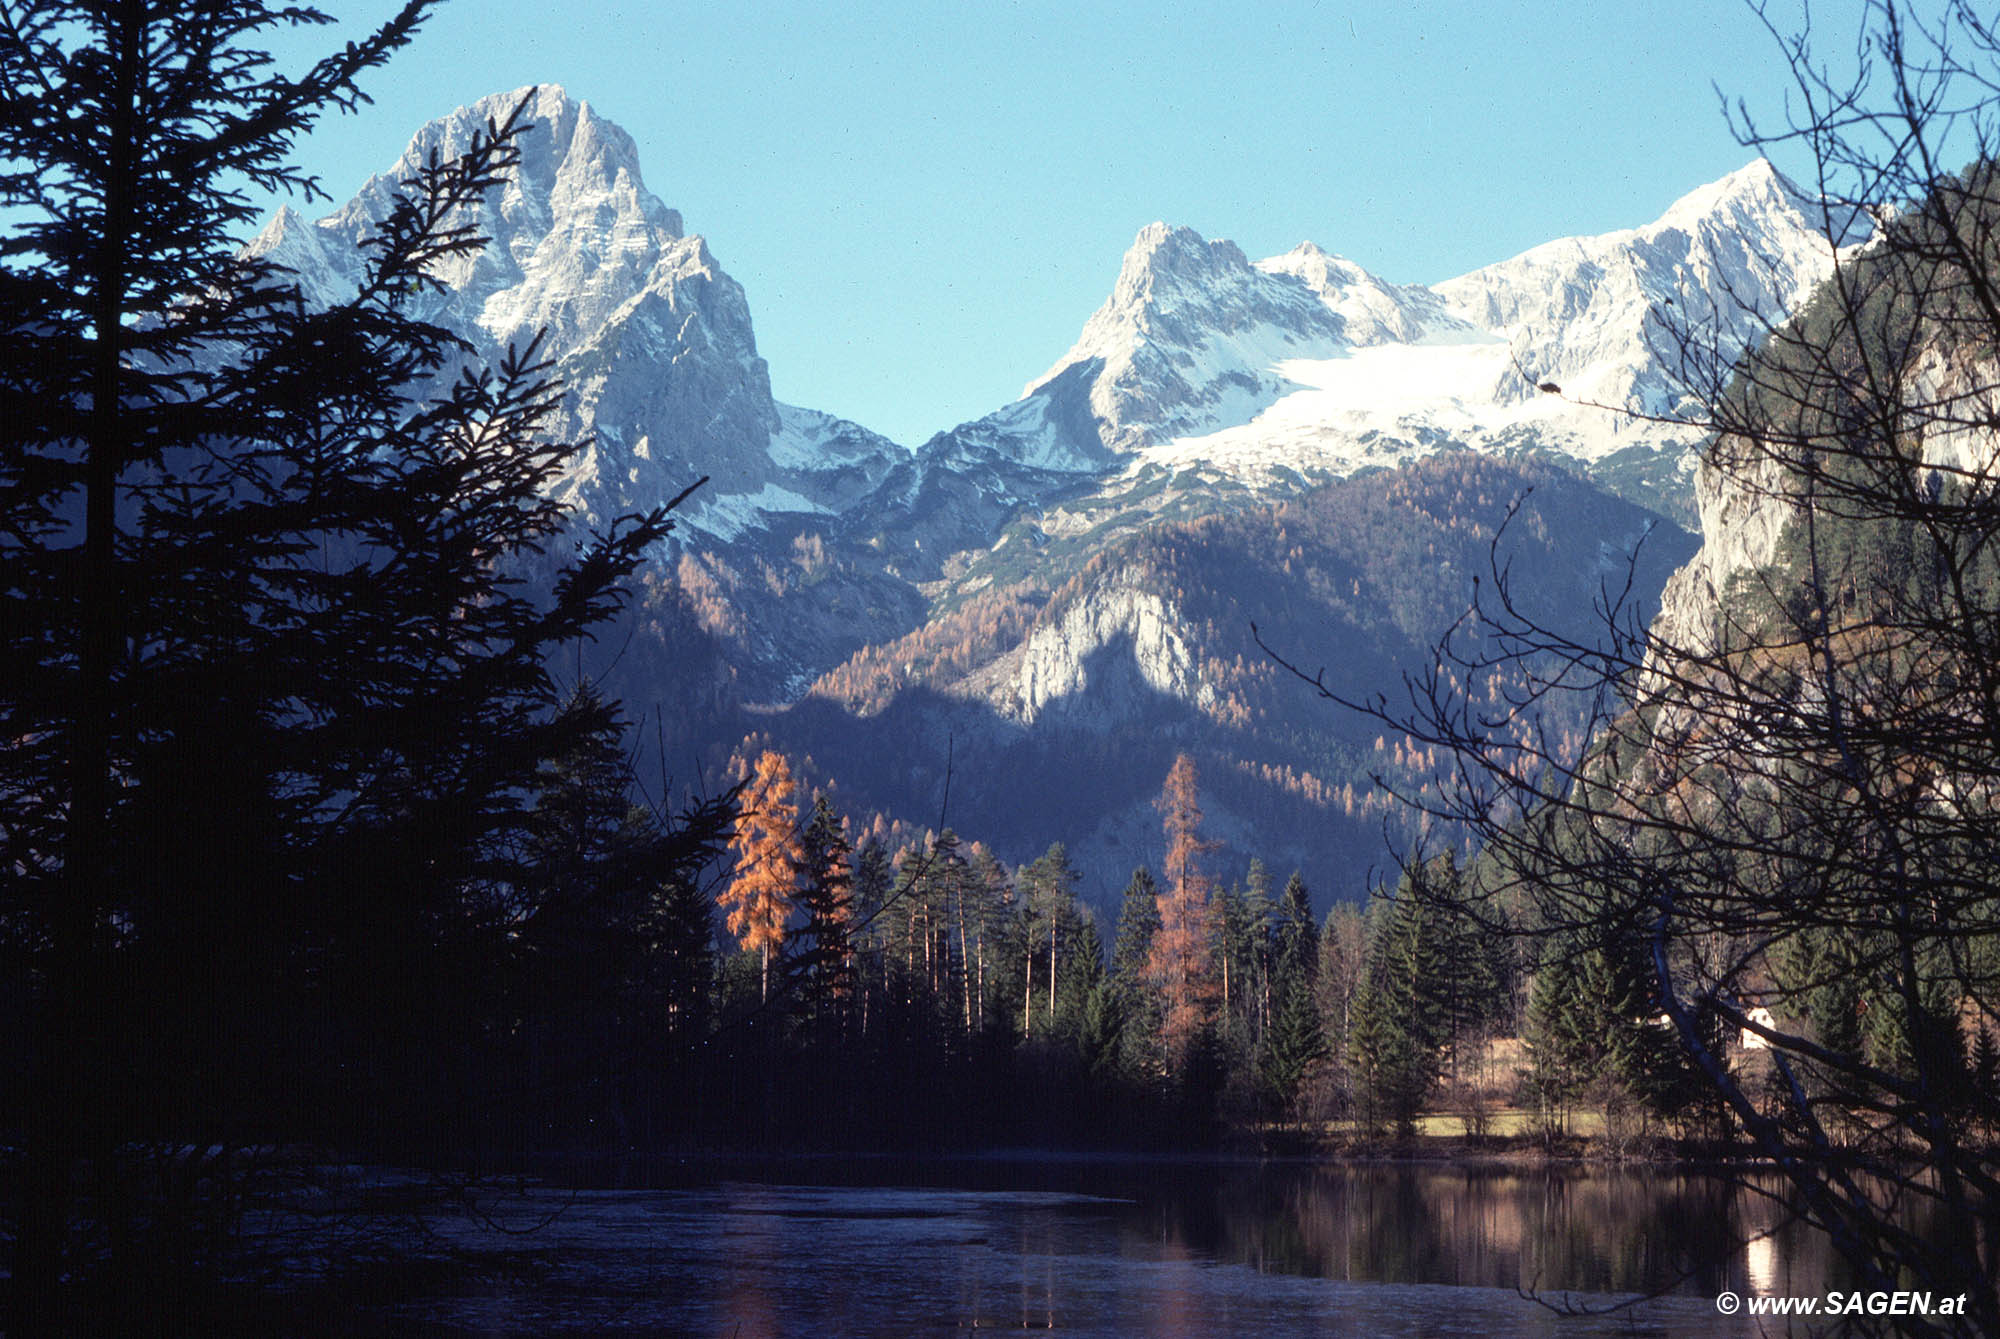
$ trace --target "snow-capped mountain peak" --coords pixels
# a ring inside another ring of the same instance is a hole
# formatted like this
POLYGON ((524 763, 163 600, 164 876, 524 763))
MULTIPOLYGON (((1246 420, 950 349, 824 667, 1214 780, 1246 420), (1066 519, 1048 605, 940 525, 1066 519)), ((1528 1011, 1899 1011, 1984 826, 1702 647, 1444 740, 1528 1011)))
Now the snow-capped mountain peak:
POLYGON ((617 308, 643 290, 654 266, 684 238, 681 217, 645 188, 635 144, 624 131, 553 84, 491 95, 421 127, 393 168, 370 179, 344 207, 318 225, 323 231, 358 244, 387 212, 400 183, 415 174, 433 154, 448 159, 467 150, 474 135, 503 120, 526 98, 524 118, 532 128, 518 140, 522 161, 480 209, 480 223, 493 239, 482 252, 446 261, 437 273, 460 297, 461 311, 498 347, 521 342, 544 328, 555 345, 586 340, 617 308))
POLYGON ((567 393, 560 435, 585 442, 558 491, 595 523, 672 498, 702 474, 713 481, 686 514, 692 526, 730 537, 773 513, 844 509, 907 456, 900 448, 851 424, 807 411, 785 412, 772 398, 767 367, 757 350, 747 298, 701 236, 684 233, 681 216, 646 189, 632 137, 559 87, 548 85, 491 95, 420 128, 394 167, 369 179, 346 205, 312 225, 287 209, 274 218, 250 249, 289 266, 310 302, 331 303, 352 293, 363 271, 364 244, 393 205, 397 189, 434 157, 450 159, 524 102, 519 165, 464 219, 491 239, 479 253, 444 260, 435 271, 444 291, 421 298, 424 317, 455 329, 492 357, 539 334, 567 393))
POLYGON ((1459 342, 1478 333, 1446 309, 1439 297, 1421 286, 1388 284, 1346 257, 1328 252, 1307 240, 1287 253, 1256 262, 1256 269, 1268 274, 1292 276, 1307 286, 1328 309, 1340 317, 1344 342, 1353 348, 1386 343, 1417 343, 1439 340, 1459 342))
POLYGON ((1342 346, 1343 320, 1295 276, 1268 274, 1254 266, 1232 241, 1203 239, 1195 230, 1154 223, 1141 229, 1124 258, 1110 297, 1089 319, 1073 347, 1023 393, 1031 397, 1058 382, 1071 368, 1097 362, 1088 399, 1105 447, 1118 452, 1240 421, 1283 393, 1285 382, 1267 370, 1287 357, 1330 355, 1342 346))
POLYGON ((1237 244, 1225 239, 1204 240, 1195 230, 1156 221, 1142 228, 1125 254, 1105 313, 1123 316, 1144 327, 1154 312, 1171 311, 1175 300, 1183 294, 1201 293, 1229 283, 1249 265, 1237 244))
MULTIPOLYGON (((1661 217, 1640 227, 1594 236, 1559 239, 1434 287, 1467 320, 1506 338, 1534 379, 1559 382, 1571 398, 1653 414, 1672 414, 1679 397, 1674 371, 1663 358, 1656 313, 1676 307, 1686 319, 1718 327, 1725 341, 1741 345, 1796 307, 1830 271, 1833 255, 1820 211, 1762 159, 1676 200, 1661 217)), ((1534 387, 1510 369, 1491 388, 1496 403, 1518 403, 1535 397, 1534 387)))
POLYGON ((1671 308, 1741 344, 1794 308, 1827 273, 1834 258, 1821 210, 1768 163, 1761 160, 1684 195, 1650 224, 1601 235, 1564 238, 1436 286, 1391 284, 1312 242, 1252 265, 1236 245, 1156 222, 1141 229, 1122 261, 1112 291, 1067 352, 1011 407, 936 439, 938 460, 1006 461, 1040 468, 1093 473, 1123 455, 1127 474, 1156 464, 1175 471, 1200 464, 1242 481, 1395 463, 1452 444, 1497 450, 1548 449, 1594 463, 1630 447, 1681 450, 1695 434, 1671 423, 1681 390, 1659 347, 1658 313, 1671 308), (1537 390, 1553 381, 1561 397, 1537 390))

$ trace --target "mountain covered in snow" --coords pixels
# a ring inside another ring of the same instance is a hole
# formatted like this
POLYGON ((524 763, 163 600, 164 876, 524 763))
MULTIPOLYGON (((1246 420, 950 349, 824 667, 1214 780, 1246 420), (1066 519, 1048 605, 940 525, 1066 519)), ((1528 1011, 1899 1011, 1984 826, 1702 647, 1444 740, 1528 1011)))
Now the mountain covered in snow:
POLYGON ((1452 448, 1559 454, 1612 481, 1636 469, 1678 519, 1692 519, 1691 432, 1670 422, 1678 405, 1671 322, 1715 329, 1726 355, 1793 307, 1832 264, 1825 229, 1812 204, 1763 161, 1686 195, 1651 224, 1602 236, 1567 238, 1433 286, 1393 284, 1311 242, 1254 263, 1233 243, 1157 222, 1139 230, 1104 301, 1068 349, 1012 403, 936 436, 912 453, 853 423, 774 401, 745 295, 700 236, 645 186, 631 137, 559 87, 499 93, 420 128, 402 158, 317 222, 284 210, 253 245, 294 270, 307 297, 327 302, 354 288, 368 237, 402 181, 433 152, 452 153, 526 97, 521 166, 469 219, 492 239, 482 251, 445 262, 427 315, 467 336, 488 358, 539 336, 568 392, 561 432, 585 442, 561 490, 592 521, 662 501, 704 475, 711 480, 684 511, 684 530, 724 543, 816 525, 834 540, 865 544, 911 581, 945 580, 955 554, 975 568, 1021 517, 1066 510, 1054 527, 1073 531, 1077 508, 1129 528, 1165 508, 1203 510, 1212 500, 1263 496, 1452 448))
POLYGON ((1682 453, 1700 434, 1671 420, 1684 409, 1679 376, 1708 369, 1679 367, 1675 329, 1693 329, 1726 360, 1795 307, 1831 269, 1834 254, 1819 209, 1761 160, 1683 197, 1651 224, 1614 233, 1552 241, 1516 257, 1431 286, 1392 284, 1309 241, 1283 255, 1252 263, 1236 245, 1156 222, 1142 229, 1125 256, 1110 296, 1089 319, 1074 345, 1013 404, 933 439, 924 452, 946 470, 991 457, 1026 467, 1138 477, 1150 467, 1199 470, 1254 486, 1290 476, 1336 477, 1450 448, 1552 452, 1592 468, 1621 453, 1666 454, 1690 503, 1691 477, 1682 453))
POLYGON ((1420 785, 1426 759, 1313 703, 1247 633, 1250 620, 1326 662, 1346 692, 1392 691, 1464 607, 1468 583, 1522 493, 1521 564, 1551 616, 1586 611, 1604 583, 1638 560, 1644 604, 1694 545, 1671 521, 1693 517, 1692 431, 1678 426, 1672 322, 1718 332, 1723 359, 1798 303, 1831 267, 1833 251, 1810 203, 1761 162, 1681 198, 1656 222, 1622 232, 1561 240, 1437 285, 1394 284, 1312 243, 1254 262, 1236 244, 1158 222, 1139 230, 1100 309, 1019 399, 908 450, 850 421, 774 401, 743 288, 643 181, 634 142, 586 104, 548 87, 490 97, 419 129, 402 158, 325 219, 279 213, 253 245, 294 272, 308 300, 330 303, 355 289, 367 241, 401 180, 525 101, 521 165, 466 218, 492 241, 444 267, 424 313, 493 358, 538 337, 566 391, 560 433, 584 444, 557 487, 587 524, 667 501, 704 476, 665 552, 641 574, 624 627, 601 639, 598 674, 679 762, 714 770, 749 737, 817 758, 856 802, 927 821, 948 789, 974 835, 1021 859, 1058 837, 1096 874, 1121 880, 1154 831, 1147 799, 1175 750, 1194 749, 1215 781, 1215 825, 1247 835, 1281 815, 1299 860, 1366 861, 1386 815, 1368 780, 1380 768, 1420 785))
POLYGON ((365 242, 392 206, 396 189, 435 152, 448 160, 526 99, 520 165, 466 220, 490 239, 483 250, 445 260, 434 272, 443 292, 425 296, 425 316, 467 337, 488 360, 538 338, 567 392, 560 434, 588 443, 572 462, 560 490, 589 520, 600 521, 674 497, 700 476, 712 479, 687 508, 683 522, 714 537, 731 537, 777 513, 833 516, 867 496, 906 452, 856 424, 774 401, 743 288, 725 272, 702 236, 685 232, 681 216, 646 189, 632 138, 556 86, 493 95, 420 128, 397 163, 369 181, 335 213, 311 223, 288 208, 274 218, 251 247, 290 268, 308 299, 328 303, 353 292, 363 270, 365 242))

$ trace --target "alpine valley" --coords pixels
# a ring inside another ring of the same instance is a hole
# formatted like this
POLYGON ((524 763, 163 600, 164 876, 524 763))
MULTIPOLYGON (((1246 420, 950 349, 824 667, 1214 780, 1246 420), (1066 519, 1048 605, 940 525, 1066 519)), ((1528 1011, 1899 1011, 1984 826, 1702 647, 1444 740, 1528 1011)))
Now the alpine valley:
POLYGON ((559 488, 586 527, 669 500, 704 476, 618 627, 578 664, 620 698, 662 767, 714 789, 747 747, 780 747, 851 816, 949 825, 1014 862, 1062 839, 1101 908, 1161 841, 1153 800, 1177 752, 1193 755, 1225 878, 1255 852, 1337 898, 1359 895, 1404 815, 1372 778, 1420 789, 1436 759, 1321 701, 1258 641, 1350 697, 1401 693, 1499 559, 1527 611, 1581 629, 1626 586, 1630 614, 1649 618, 1670 575, 1695 554, 1697 433, 1673 421, 1682 407, 1664 310, 1738 348, 1801 301, 1832 267, 1827 231, 1811 203, 1762 160, 1685 195, 1655 222, 1605 236, 1565 238, 1431 287, 1391 284, 1312 243, 1254 262, 1233 243, 1158 222, 1141 228, 1077 341, 1007 405, 910 447, 824 413, 774 401, 745 293, 680 217, 645 188, 632 139, 586 104, 546 87, 494 96, 423 127, 400 162, 323 220, 280 212, 252 245, 295 271, 309 301, 352 291, 365 242, 401 177, 530 97, 524 162, 475 220, 491 244, 445 271, 425 313, 493 359, 537 336, 567 391, 561 434, 583 443, 559 488))

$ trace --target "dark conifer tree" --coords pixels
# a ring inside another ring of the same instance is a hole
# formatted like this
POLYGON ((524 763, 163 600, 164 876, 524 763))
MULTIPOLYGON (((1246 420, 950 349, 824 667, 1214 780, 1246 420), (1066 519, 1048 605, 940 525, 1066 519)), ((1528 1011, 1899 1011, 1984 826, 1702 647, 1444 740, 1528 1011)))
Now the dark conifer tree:
POLYGON ((787 976, 795 981, 799 1003, 824 1041, 844 1033, 857 982, 853 942, 854 911, 852 849, 841 822, 824 792, 818 792, 801 836, 800 882, 796 900, 806 919, 793 942, 786 961, 787 976))
POLYGON ((965 890, 969 942, 966 946, 966 967, 973 997, 973 1028, 982 1031, 996 1022, 1007 1023, 1015 1016, 1015 1009, 1000 1002, 1013 999, 1009 987, 1014 980, 1006 950, 1010 931, 1007 923, 1016 897, 1005 867, 984 844, 974 842, 967 862, 965 890))
POLYGON ((1361 1078, 1374 1119, 1392 1121, 1400 1133, 1414 1132, 1415 1118, 1439 1077, 1439 1027, 1427 990, 1435 970, 1434 943, 1424 905, 1409 893, 1407 881, 1391 899, 1374 907, 1365 974, 1356 992, 1350 1040, 1354 1065, 1361 1078))
POLYGON ((1530 1073, 1536 1097, 1539 1121, 1545 1134, 1566 1134, 1569 1110, 1590 1076, 1600 1038, 1596 1018, 1581 1007, 1580 950, 1572 943, 1553 939, 1542 942, 1529 998, 1523 1033, 1532 1064, 1530 1073))
MULTIPOLYGON (((1500 941, 1466 906, 1471 896, 1453 853, 1447 852, 1407 872, 1404 893, 1423 904, 1433 972, 1422 988, 1429 1008, 1434 1014, 1447 1072, 1456 1079, 1464 1060, 1503 1009, 1505 978, 1500 941)), ((1498 913, 1489 908, 1482 908, 1490 918, 1498 913)))
POLYGON ((1300 875, 1295 872, 1288 881, 1278 905, 1272 969, 1273 1017, 1260 1051, 1260 1067, 1265 1084, 1280 1111, 1289 1110, 1297 1099, 1306 1071, 1325 1054, 1326 1044, 1318 1000, 1317 977, 1320 950, 1308 893, 1300 875))
POLYGON ((1252 857, 1245 877, 1240 906, 1240 941, 1236 949, 1244 1015, 1251 1021, 1251 1038, 1260 1040, 1271 1023, 1276 1007, 1273 976, 1273 935, 1278 908, 1272 895, 1270 873, 1261 858, 1252 857))
POLYGON ((661 815, 639 801, 620 721, 592 688, 574 691, 566 709, 597 724, 568 741, 537 778, 522 857, 468 977, 468 1015, 484 1037, 504 1037, 518 1052, 494 1055, 490 1042, 469 1047, 465 1128, 476 1133, 479 1113, 515 1117, 512 1128, 570 1145, 611 1137, 627 1148, 645 1132, 670 1139, 686 1116, 690 1055, 707 1030, 712 966, 713 902, 700 893, 700 875, 721 850, 734 813, 727 797, 694 804, 678 816, 661 815), (486 1008, 480 982, 503 974, 513 992, 503 1008, 486 1008), (671 1072, 679 1090, 660 1081, 671 1072))
MULTIPOLYGON (((276 74, 259 48, 271 31, 319 16, 250 0, 199 4, 8 3, 0 29, 0 322, 13 350, 0 373, 0 720, 0 842, 9 874, 0 924, 33 989, 14 1109, 30 1169, 12 1266, 19 1332, 48 1330, 55 1284, 70 1268, 70 1192, 81 1168, 138 1139, 226 1148, 246 1142, 347 1135, 408 1149, 461 1104, 448 1079, 472 1037, 465 988, 516 875, 538 767, 603 718, 562 704, 543 661, 613 611, 616 583, 667 530, 665 510, 622 522, 566 559, 568 517, 545 493, 571 450, 542 434, 558 398, 530 347, 491 372, 468 367, 458 340, 408 315, 438 262, 479 248, 475 206, 517 161, 521 123, 492 125, 458 158, 426 165, 379 224, 357 294, 327 311, 308 306, 285 273, 240 251, 260 192, 313 189, 288 163, 293 142, 324 113, 359 101, 358 78, 408 41, 429 5, 415 0, 379 31, 294 79, 276 74), (550 578, 540 597, 520 579, 530 562, 550 578)), ((134 1238, 122 1265, 186 1272, 158 1243, 187 1237, 167 1218, 141 1215, 157 1241, 134 1238)))
POLYGON ((1136 868, 1121 897, 1120 912, 1117 920, 1111 968, 1114 977, 1127 986, 1136 989, 1142 982, 1152 939, 1159 926, 1157 881, 1146 866, 1136 868))
POLYGON ((1079 877, 1062 843, 1056 842, 1043 855, 1018 871, 1016 885, 1021 904, 1018 911, 1023 993, 1022 1023, 1024 1035, 1057 1027, 1066 946, 1070 954, 1075 954, 1078 917, 1074 891, 1079 877))
POLYGON ((1116 928, 1109 980, 1119 1021, 1118 1068, 1128 1079, 1151 1082, 1163 1072, 1164 1059, 1157 1042, 1162 1011, 1159 993, 1146 974, 1152 943, 1160 925, 1158 884, 1146 866, 1136 868, 1123 894, 1116 928))
POLYGON ((895 888, 895 873, 890 853, 880 840, 869 836, 854 852, 852 892, 856 928, 855 942, 859 980, 859 1017, 857 1025, 865 1034, 879 1011, 875 1005, 888 988, 887 936, 893 915, 885 910, 895 888))
POLYGON ((1354 1006, 1366 966, 1366 919, 1360 908, 1350 904, 1333 907, 1320 932, 1316 989, 1328 1061, 1313 1092, 1323 1114, 1331 1114, 1351 1108, 1353 1097, 1353 1072, 1350 1064, 1354 1006))

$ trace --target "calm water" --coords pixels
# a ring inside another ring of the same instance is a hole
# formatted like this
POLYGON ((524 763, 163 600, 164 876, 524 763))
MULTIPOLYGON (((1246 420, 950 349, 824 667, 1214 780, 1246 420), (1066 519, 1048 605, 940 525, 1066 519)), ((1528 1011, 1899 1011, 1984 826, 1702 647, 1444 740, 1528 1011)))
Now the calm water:
POLYGON ((1733 1244, 1770 1228, 1775 1213, 1763 1197, 1711 1177, 1661 1172, 1473 1171, 1438 1167, 971 1162, 937 1165, 826 1162, 701 1186, 488 1195, 480 1213, 426 1213, 421 1249, 470 1261, 471 1267, 408 1272, 367 1310, 387 1332, 491 1335, 896 1336, 1023 1328, 1078 1336, 1729 1335, 1758 1333, 1748 1319, 1717 1314, 1717 1291, 1814 1294, 1836 1284, 1822 1245, 1800 1231, 1781 1231, 1746 1248, 1733 1244), (1521 1293, 1596 1311, 1638 1292, 1666 1295, 1597 1317, 1562 1317, 1521 1293))

